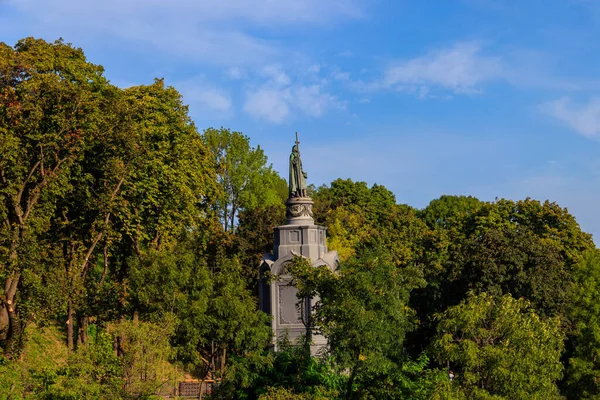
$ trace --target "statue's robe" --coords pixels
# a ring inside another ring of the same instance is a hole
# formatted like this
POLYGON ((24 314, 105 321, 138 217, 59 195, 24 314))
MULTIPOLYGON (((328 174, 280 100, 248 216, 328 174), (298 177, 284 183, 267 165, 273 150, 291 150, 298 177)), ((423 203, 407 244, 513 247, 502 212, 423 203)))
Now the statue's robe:
POLYGON ((289 186, 290 196, 297 197, 302 197, 306 188, 305 175, 303 171, 299 151, 292 151, 290 156, 289 175, 289 186))

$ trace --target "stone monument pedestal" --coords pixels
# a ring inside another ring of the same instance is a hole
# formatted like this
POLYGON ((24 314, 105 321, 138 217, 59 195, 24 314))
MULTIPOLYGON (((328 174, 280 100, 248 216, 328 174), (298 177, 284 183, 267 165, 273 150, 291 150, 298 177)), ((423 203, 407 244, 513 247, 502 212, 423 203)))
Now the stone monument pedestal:
POLYGON ((306 298, 301 301, 296 296, 297 292, 296 288, 290 284, 291 277, 285 268, 297 254, 310 260, 313 266, 325 265, 333 271, 337 268, 339 261, 337 251, 328 251, 326 244, 326 227, 315 225, 312 216, 312 199, 308 197, 290 197, 286 202, 286 224, 275 228, 274 236, 275 240, 273 253, 266 253, 260 267, 261 284, 259 289, 260 309, 272 315, 272 326, 275 350, 277 350, 277 340, 285 335, 292 343, 302 336, 310 334, 312 340, 311 352, 314 356, 328 344, 323 336, 307 330, 307 325, 312 306, 317 299, 306 298))

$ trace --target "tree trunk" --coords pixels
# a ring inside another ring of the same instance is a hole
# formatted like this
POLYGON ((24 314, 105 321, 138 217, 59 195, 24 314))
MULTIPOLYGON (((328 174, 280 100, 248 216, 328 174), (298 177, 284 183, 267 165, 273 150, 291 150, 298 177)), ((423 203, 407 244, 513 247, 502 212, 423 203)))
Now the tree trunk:
POLYGON ((354 365, 351 372, 350 376, 348 380, 347 388, 346 393, 346 400, 351 400, 352 398, 352 389, 356 374, 356 371, 358 367, 357 365, 354 365))
POLYGON ((74 326, 73 315, 74 313, 71 299, 68 300, 67 322, 66 320, 67 328, 67 342, 68 350, 72 352, 74 349, 74 326))
POLYGON ((10 319, 8 310, 8 306, 5 302, 1 302, 0 305, 0 340, 6 340, 8 335, 8 332, 10 324, 10 319))
POLYGON ((203 389, 205 380, 204 376, 201 380, 201 383, 199 391, 199 400, 202 400, 203 398, 203 389))
POLYGON ((89 317, 85 316, 80 316, 78 319, 78 332, 77 341, 78 345, 85 345, 88 341, 88 334, 87 330, 88 330, 89 317))
POLYGON ((97 287, 101 287, 105 279, 108 272, 108 266, 109 268, 108 259, 108 244, 105 242, 103 249, 103 263, 104 267, 102 275, 100 280, 97 287))
MULTIPOLYGON (((115 338, 116 344, 116 355, 121 358, 124 354, 124 353, 122 345, 124 339, 122 334, 120 334, 115 338)), ((121 316, 120 321, 121 327, 125 320, 124 316, 121 316)))
POLYGON ((8 328, 6 334, 4 354, 7 358, 11 358, 18 353, 17 345, 19 341, 21 333, 21 323, 15 310, 13 304, 9 304, 8 301, 5 304, 5 310, 7 310, 8 318, 8 328))
POLYGON ((234 231, 235 227, 235 218, 237 211, 237 207, 234 202, 234 204, 232 204, 231 218, 230 223, 230 230, 233 231, 234 231))
POLYGON ((4 353, 7 358, 11 358, 15 353, 16 348, 15 347, 21 333, 21 324, 17 314, 15 300, 17 288, 20 280, 20 273, 16 272, 11 274, 5 281, 5 288, 4 292, 5 296, 5 300, 1 303, 0 320, 0 337, 5 336, 5 344, 4 353))
POLYGON ((223 347, 222 352, 222 354, 220 358, 220 374, 222 378, 223 376, 225 371, 226 359, 226 354, 227 350, 226 347, 223 347))

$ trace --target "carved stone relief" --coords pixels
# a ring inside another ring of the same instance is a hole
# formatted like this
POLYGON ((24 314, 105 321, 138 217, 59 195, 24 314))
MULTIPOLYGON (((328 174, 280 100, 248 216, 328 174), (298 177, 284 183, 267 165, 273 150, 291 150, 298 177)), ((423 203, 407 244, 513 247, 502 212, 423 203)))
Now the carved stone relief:
POLYGON ((286 217, 289 219, 301 217, 308 217, 313 218, 312 204, 306 203, 299 203, 297 204, 289 204, 286 209, 286 217))

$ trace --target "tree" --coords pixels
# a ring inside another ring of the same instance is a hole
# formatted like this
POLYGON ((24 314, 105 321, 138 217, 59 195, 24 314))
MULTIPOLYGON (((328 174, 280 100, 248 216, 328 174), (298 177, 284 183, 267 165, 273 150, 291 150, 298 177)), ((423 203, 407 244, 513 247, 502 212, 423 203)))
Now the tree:
POLYGON ((311 357, 302 346, 294 345, 286 341, 281 341, 277 352, 268 351, 252 354, 243 358, 237 357, 227 372, 213 396, 217 399, 256 399, 271 398, 277 395, 281 398, 296 399, 339 399, 348 377, 340 371, 330 358, 319 358, 311 357))
POLYGON ((229 358, 244 357, 249 353, 262 350, 269 340, 271 332, 268 323, 268 317, 257 309, 257 304, 247 287, 238 261, 225 259, 219 261, 219 268, 214 270, 208 266, 205 258, 206 246, 193 237, 166 251, 151 251, 138 260, 133 258, 130 278, 132 305, 139 310, 141 319, 156 321, 170 315, 177 317, 172 344, 179 360, 185 365, 186 370, 202 380, 210 371, 225 375, 229 358))
POLYGON ((203 133, 203 138, 206 145, 214 154, 219 172, 217 179, 224 191, 224 195, 219 200, 216 205, 217 212, 225 229, 233 231, 236 225, 236 219, 240 210, 249 210, 257 207, 282 204, 287 197, 287 184, 267 163, 267 158, 260 146, 250 147, 249 138, 241 133, 222 128, 218 129, 208 128, 203 133))
POLYGON ((349 371, 344 398, 396 398, 409 395, 415 398, 428 398, 431 382, 424 371, 428 361, 425 357, 416 362, 410 359, 404 349, 405 334, 415 326, 414 313, 407 305, 411 286, 402 269, 397 268, 383 249, 378 249, 360 259, 355 259, 342 265, 338 274, 330 271, 326 266, 314 267, 304 258, 296 257, 290 270, 300 298, 310 297, 318 299, 313 307, 312 325, 327 338, 331 354, 339 367, 349 371))
MULTIPOLYGON (((317 189, 314 195, 315 203, 315 218, 317 223, 328 227, 328 242, 330 247, 336 249, 343 261, 376 247, 383 247, 389 251, 395 264, 404 267, 415 267, 422 257, 421 250, 427 229, 426 225, 417 218, 416 210, 409 206, 396 204, 394 195, 383 186, 374 184, 370 189, 365 182, 337 179, 331 183, 330 187, 324 186, 317 189)), ((422 273, 415 270, 415 277, 422 273)))
POLYGON ((285 208, 282 204, 254 208, 241 211, 239 215, 239 224, 234 238, 235 246, 235 252, 238 256, 243 269, 243 273, 248 283, 248 287, 258 290, 259 273, 258 266, 265 253, 269 253, 273 251, 274 228, 281 225, 285 222, 285 208))
POLYGON ((559 360, 563 347, 563 336, 558 318, 541 319, 524 299, 516 300, 509 295, 495 297, 484 293, 477 295, 471 292, 466 300, 438 315, 437 335, 432 345, 435 358, 442 364, 448 362, 456 377, 453 384, 458 386, 457 391, 469 399, 560 399, 556 383, 562 374, 563 367, 559 360))
POLYGON ((22 322, 19 315, 19 288, 34 281, 20 282, 27 273, 38 275, 44 267, 43 255, 45 243, 44 237, 56 207, 56 200, 72 189, 70 178, 75 163, 81 158, 88 143, 93 142, 106 127, 115 88, 108 84, 101 67, 87 62, 82 51, 60 41, 50 44, 42 40, 28 38, 20 41, 12 48, 0 42, 0 214, 3 220, 0 235, 0 274, 4 282, 0 306, 0 339, 4 339, 4 354, 12 354, 21 333, 22 322))
POLYGON ((473 198, 445 196, 435 201, 419 214, 432 228, 424 245, 423 270, 427 286, 415 290, 411 296, 411 305, 417 310, 421 324, 419 330, 415 335, 415 351, 419 352, 429 343, 434 332, 433 315, 461 302, 469 291, 484 292, 495 295, 511 294, 515 298, 525 297, 541 316, 560 316, 565 319, 573 279, 572 272, 574 265, 581 259, 583 252, 594 246, 589 235, 582 232, 572 215, 555 203, 534 201, 529 199, 522 201, 499 200, 491 203, 482 203, 473 198))
POLYGON ((147 398, 153 395, 157 395, 164 386, 173 387, 177 378, 177 372, 175 368, 170 362, 173 357, 173 349, 170 345, 170 338, 173 333, 174 323, 173 319, 167 316, 158 323, 154 323, 138 321, 123 321, 109 326, 109 332, 118 337, 123 338, 120 343, 122 354, 120 358, 120 363, 122 367, 124 383, 124 392, 131 398, 147 398))
MULTIPOLYGON (((156 80, 153 85, 133 87, 124 91, 119 101, 118 116, 124 123, 114 122, 98 140, 90 144, 77 164, 71 177, 73 189, 57 201, 54 232, 64 244, 62 257, 67 285, 65 296, 67 300, 67 326, 69 347, 73 349, 74 335, 74 315, 78 315, 79 339, 84 340, 89 310, 84 310, 94 298, 89 297, 106 278, 109 272, 110 256, 119 251, 126 251, 121 256, 126 259, 130 253, 140 257, 143 252, 168 246, 191 229, 197 229, 207 217, 209 199, 216 196, 217 188, 211 154, 204 146, 182 103, 180 94, 173 88, 165 87, 162 80, 156 80), (102 246, 102 274, 88 275, 89 269, 94 267, 102 246), (122 241, 118 246, 110 246, 115 241, 122 241)), ((121 282, 127 271, 120 271, 121 282)))
POLYGON ((597 249, 587 252, 581 263, 577 265, 574 271, 575 284, 572 288, 572 299, 569 309, 569 316, 572 323, 572 330, 569 335, 565 384, 565 392, 570 399, 583 399, 598 398, 600 394, 600 253, 597 249))
POLYGON ((183 105, 181 96, 173 87, 165 87, 163 80, 156 80, 153 85, 132 87, 125 90, 125 94, 136 137, 136 155, 135 162, 128 166, 130 178, 124 185, 124 197, 118 217, 125 235, 129 237, 134 246, 137 255, 145 248, 159 248, 185 234, 187 230, 197 228, 208 217, 212 201, 220 196, 220 192, 216 180, 213 155, 204 144, 187 112, 187 107, 183 105))

